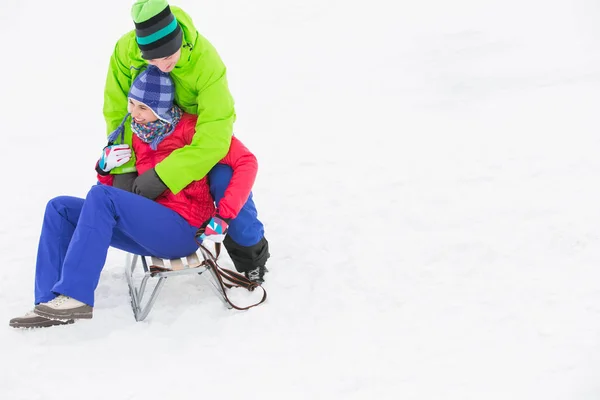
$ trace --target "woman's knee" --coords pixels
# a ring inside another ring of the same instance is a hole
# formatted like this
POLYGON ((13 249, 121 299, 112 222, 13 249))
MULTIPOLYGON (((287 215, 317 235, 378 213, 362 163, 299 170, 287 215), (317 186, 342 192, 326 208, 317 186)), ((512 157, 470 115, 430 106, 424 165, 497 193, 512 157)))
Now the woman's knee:
POLYGON ((119 190, 110 186, 98 184, 91 187, 86 197, 87 200, 92 199, 108 200, 113 192, 114 190, 119 190))
POLYGON ((83 199, 70 196, 58 196, 48 201, 45 211, 46 215, 55 214, 65 215, 68 210, 76 211, 76 213, 80 212, 83 205, 84 201, 83 199))

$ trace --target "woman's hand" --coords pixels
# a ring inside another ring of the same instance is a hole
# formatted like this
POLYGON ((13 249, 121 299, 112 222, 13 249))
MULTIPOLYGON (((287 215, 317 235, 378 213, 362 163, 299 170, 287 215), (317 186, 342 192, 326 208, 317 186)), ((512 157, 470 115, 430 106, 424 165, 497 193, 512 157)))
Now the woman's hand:
POLYGON ((129 145, 125 144, 119 144, 117 145, 112 145, 106 146, 103 150, 102 156, 98 162, 98 166, 102 171, 106 173, 113 169, 113 168, 121 166, 128 162, 131 158, 131 149, 129 145))

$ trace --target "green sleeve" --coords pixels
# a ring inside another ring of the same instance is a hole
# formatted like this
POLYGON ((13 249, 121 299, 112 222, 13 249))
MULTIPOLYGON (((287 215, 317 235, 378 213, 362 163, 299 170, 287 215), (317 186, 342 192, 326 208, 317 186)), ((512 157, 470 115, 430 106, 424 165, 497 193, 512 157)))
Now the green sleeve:
POLYGON ((198 71, 202 71, 197 81, 198 89, 198 118, 191 144, 175 150, 155 167, 156 172, 168 188, 176 194, 192 182, 203 178, 228 152, 231 140, 235 118, 234 102, 229 90, 226 75, 226 70, 218 56, 214 53, 215 58, 207 60, 198 66, 198 71))
MULTIPOLYGON (((107 136, 117 128, 127 113, 127 95, 133 79, 128 66, 121 61, 127 59, 127 49, 128 33, 116 43, 115 49, 110 59, 109 67, 105 84, 103 112, 107 128, 107 136)), ((120 167, 115 168, 110 172, 113 174, 120 174, 136 171, 135 164, 135 156, 132 156, 132 160, 120 167)), ((130 124, 125 123, 125 143, 131 145, 132 135, 130 124)))

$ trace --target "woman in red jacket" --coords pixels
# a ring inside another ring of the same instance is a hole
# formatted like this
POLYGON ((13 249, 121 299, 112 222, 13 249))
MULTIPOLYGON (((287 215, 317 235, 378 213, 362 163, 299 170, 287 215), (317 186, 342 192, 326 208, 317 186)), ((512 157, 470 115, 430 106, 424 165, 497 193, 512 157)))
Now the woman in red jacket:
MULTIPOLYGON (((250 195, 257 173, 258 166, 256 158, 236 137, 232 137, 229 153, 219 163, 230 166, 234 171, 233 176, 224 197, 219 201, 219 215, 215 216, 215 208, 206 177, 199 181, 194 181, 180 192, 176 194, 167 189, 155 198, 155 201, 177 212, 193 226, 200 226, 208 221, 213 216, 219 219, 218 227, 227 228, 221 221, 234 219, 250 195)), ((136 133, 132 139, 133 152, 136 156, 136 168, 140 176, 153 168, 173 151, 190 143, 195 132, 195 127, 197 116, 184 113, 177 117, 176 127, 173 132, 162 139, 155 150, 136 133)), ((126 162, 131 155, 131 151, 127 145, 111 145, 104 150, 108 155, 99 161, 96 168, 99 182, 103 184, 112 186, 114 175, 110 175, 108 170, 104 169, 112 156, 117 162, 126 162), (110 154, 119 150, 115 157, 110 154)), ((156 118, 151 110, 143 103, 130 97, 129 102, 129 108, 133 121, 147 121, 156 118)), ((220 238, 210 236, 208 231, 203 238, 216 241, 220 238)), ((132 191, 136 192, 139 182, 133 181, 132 191)), ((214 223, 209 223, 208 227, 214 227, 214 223)))
POLYGON ((63 196, 52 199, 47 205, 38 249, 35 283, 35 307, 33 311, 10 321, 10 326, 24 328, 71 324, 75 319, 92 319, 95 290, 110 246, 141 255, 152 255, 168 259, 183 257, 197 250, 195 234, 199 227, 206 223, 205 232, 201 239, 220 240, 227 231, 227 220, 235 217, 248 198, 257 172, 257 160, 237 139, 233 138, 229 153, 222 161, 235 171, 224 197, 220 201, 217 215, 206 178, 193 182, 176 195, 168 190, 159 193, 154 201, 135 193, 153 189, 144 178, 154 173, 154 166, 173 151, 190 143, 195 129, 195 116, 185 114, 173 102, 174 95, 173 84, 168 74, 163 73, 157 68, 151 66, 137 77, 130 90, 128 114, 114 136, 113 140, 123 131, 122 127, 130 114, 132 118, 133 144, 139 176, 132 182, 132 192, 112 187, 113 179, 110 170, 129 161, 132 151, 127 145, 111 144, 105 148, 96 166, 100 184, 92 187, 85 199, 63 196))

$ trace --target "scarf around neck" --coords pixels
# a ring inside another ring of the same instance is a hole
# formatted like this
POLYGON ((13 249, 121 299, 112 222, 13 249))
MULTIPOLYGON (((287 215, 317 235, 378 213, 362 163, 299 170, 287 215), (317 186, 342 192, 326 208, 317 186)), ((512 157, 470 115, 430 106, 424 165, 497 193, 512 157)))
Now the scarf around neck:
POLYGON ((183 112, 177 105, 174 105, 170 112, 172 116, 172 123, 168 123, 160 119, 156 121, 146 124, 141 124, 137 123, 132 119, 131 124, 131 128, 134 134, 141 140, 146 143, 149 143, 152 150, 156 150, 159 143, 174 131, 177 124, 180 120, 183 112))

